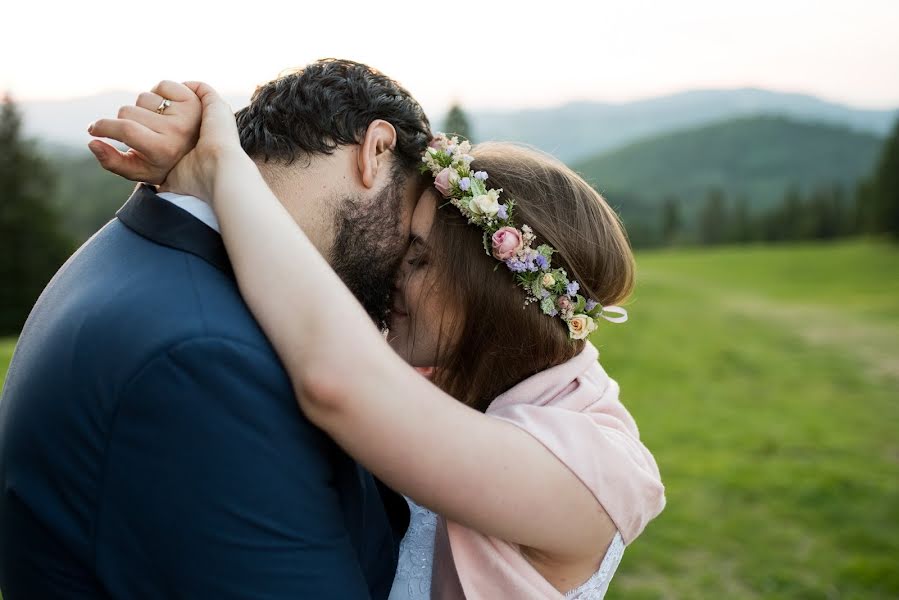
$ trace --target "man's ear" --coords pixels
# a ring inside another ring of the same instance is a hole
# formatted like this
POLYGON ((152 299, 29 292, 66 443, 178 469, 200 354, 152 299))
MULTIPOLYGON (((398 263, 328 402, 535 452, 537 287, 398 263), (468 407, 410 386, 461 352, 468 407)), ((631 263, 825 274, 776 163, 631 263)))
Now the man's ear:
POLYGON ((389 166, 389 162, 395 148, 397 135, 393 126, 385 120, 378 119, 369 124, 358 155, 358 166, 363 186, 371 189, 375 187, 379 176, 385 174, 389 166))

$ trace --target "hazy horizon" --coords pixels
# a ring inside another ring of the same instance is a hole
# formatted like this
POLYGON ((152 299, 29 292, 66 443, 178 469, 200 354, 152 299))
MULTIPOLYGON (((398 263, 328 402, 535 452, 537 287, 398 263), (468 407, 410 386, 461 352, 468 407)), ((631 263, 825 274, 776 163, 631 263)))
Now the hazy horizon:
POLYGON ((899 101, 899 2, 879 0, 864 3, 762 0, 751 5, 726 5, 708 0, 693 0, 671 5, 638 0, 625 5, 597 2, 546 11, 544 5, 519 3, 512 13, 506 3, 486 1, 448 5, 401 0, 388 5, 354 1, 298 6, 262 0, 231 10, 211 9, 194 0, 185 0, 163 12, 108 0, 93 0, 81 4, 17 3, 7 9, 8 23, 20 23, 0 37, 0 53, 15 58, 0 69, 0 89, 25 102, 72 99, 113 91, 141 91, 161 79, 203 79, 229 95, 248 96, 256 86, 284 71, 328 55, 351 58, 378 68, 403 84, 432 112, 440 113, 456 100, 475 110, 541 108, 581 101, 620 103, 700 89, 755 88, 808 95, 863 109, 895 108, 899 101))
MULTIPOLYGON (((856 110, 885 111, 899 110, 899 98, 894 104, 868 105, 855 103, 802 90, 793 90, 751 85, 737 85, 733 86, 687 88, 664 91, 654 94, 621 99, 601 98, 582 98, 562 99, 549 103, 524 106, 510 106, 501 104, 491 105, 476 105, 462 104, 463 110, 484 113, 518 110, 549 110, 573 104, 587 104, 624 105, 684 94, 699 93, 755 91, 786 95, 810 97, 828 103, 842 105, 856 110)), ((143 90, 119 88, 100 89, 93 93, 56 98, 50 97, 27 98, 16 94, 14 90, 0 90, 0 94, 10 93, 13 100, 19 104, 40 104, 63 103, 104 96, 132 94, 136 97, 143 90)), ((229 99, 245 98, 248 102, 251 94, 225 89, 220 92, 229 99)), ((438 114, 446 111, 452 103, 448 103, 437 111, 427 111, 438 114)))

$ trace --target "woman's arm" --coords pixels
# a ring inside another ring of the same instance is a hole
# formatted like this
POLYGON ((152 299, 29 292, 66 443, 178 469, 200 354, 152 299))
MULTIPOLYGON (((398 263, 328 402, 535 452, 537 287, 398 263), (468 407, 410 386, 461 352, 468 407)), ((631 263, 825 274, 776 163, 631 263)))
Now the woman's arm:
POLYGON ((420 376, 394 353, 360 305, 266 185, 254 163, 240 150, 234 119, 227 105, 207 86, 196 89, 205 106, 199 145, 171 173, 169 187, 212 199, 243 296, 281 358, 293 382, 301 408, 307 417, 333 437, 346 451, 387 484, 447 518, 483 533, 538 550, 564 562, 594 561, 614 535, 615 526, 587 487, 562 463, 531 435, 511 424, 482 414, 453 399, 420 376))

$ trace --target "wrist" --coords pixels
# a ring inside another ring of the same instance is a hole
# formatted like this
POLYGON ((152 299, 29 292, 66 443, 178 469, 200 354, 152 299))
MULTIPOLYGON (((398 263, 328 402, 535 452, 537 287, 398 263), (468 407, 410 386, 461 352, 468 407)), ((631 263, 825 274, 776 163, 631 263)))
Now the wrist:
POLYGON ((215 186, 216 182, 228 177, 229 174, 251 168, 255 169, 255 165, 252 161, 243 151, 240 147, 233 148, 229 147, 215 150, 209 153, 207 160, 204 161, 203 171, 205 172, 206 187, 210 190, 215 186))
POLYGON ((217 197, 216 190, 231 187, 254 176, 258 176, 258 167, 241 148, 237 147, 236 149, 225 149, 217 153, 207 163, 205 170, 205 178, 210 203, 214 204, 213 199, 217 197))
POLYGON ((254 164, 248 156, 239 145, 229 145, 231 144, 210 149, 208 156, 208 164, 216 173, 220 173, 225 170, 229 170, 238 167, 245 167, 246 163, 254 164))

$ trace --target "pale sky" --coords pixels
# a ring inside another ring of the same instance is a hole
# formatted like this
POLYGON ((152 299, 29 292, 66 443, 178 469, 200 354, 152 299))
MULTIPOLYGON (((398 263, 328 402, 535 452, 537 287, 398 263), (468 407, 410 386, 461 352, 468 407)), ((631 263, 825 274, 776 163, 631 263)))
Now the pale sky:
POLYGON ((372 65, 403 83, 429 111, 441 111, 454 100, 475 108, 545 106, 576 100, 624 101, 695 88, 759 87, 807 93, 862 107, 891 108, 899 107, 899 0, 842 2, 822 1, 597 1, 576 2, 428 1, 365 2, 333 0, 309 2, 163 0, 147 2, 112 0, 62 1, 24 0, 5 3, 0 34, 0 90, 10 90, 20 100, 69 98, 114 90, 142 91, 161 79, 204 79, 225 93, 244 95, 282 71, 327 56, 350 58, 372 65))

